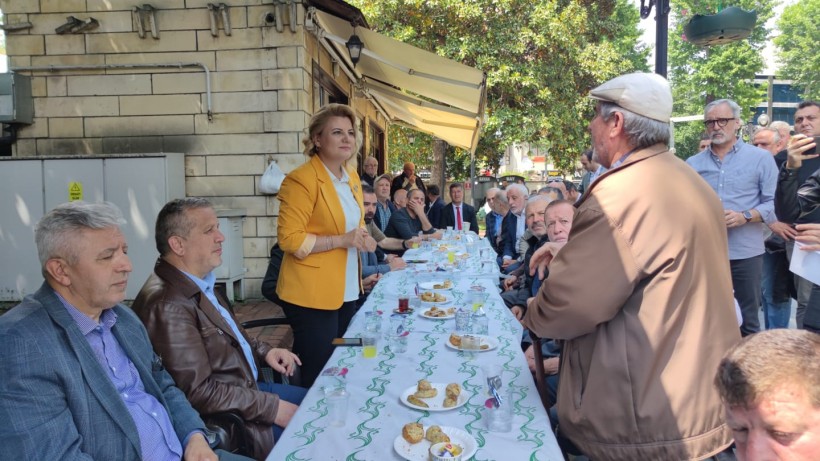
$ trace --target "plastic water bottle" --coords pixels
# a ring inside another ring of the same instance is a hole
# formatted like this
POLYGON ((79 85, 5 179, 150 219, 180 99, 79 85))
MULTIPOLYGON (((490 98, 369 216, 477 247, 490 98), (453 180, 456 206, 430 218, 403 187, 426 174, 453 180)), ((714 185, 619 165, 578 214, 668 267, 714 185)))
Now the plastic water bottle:
POLYGON ((489 320, 483 307, 479 307, 472 315, 471 318, 472 330, 474 334, 481 335, 489 335, 489 320))

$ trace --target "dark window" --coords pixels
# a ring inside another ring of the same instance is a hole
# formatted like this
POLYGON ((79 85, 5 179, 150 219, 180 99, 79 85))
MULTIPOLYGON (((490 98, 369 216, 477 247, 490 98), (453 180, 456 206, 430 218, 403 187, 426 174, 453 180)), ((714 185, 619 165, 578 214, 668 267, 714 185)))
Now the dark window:
POLYGON ((336 84, 332 77, 321 69, 317 62, 314 61, 312 66, 313 82, 313 109, 314 113, 324 106, 331 103, 348 104, 348 96, 336 84))

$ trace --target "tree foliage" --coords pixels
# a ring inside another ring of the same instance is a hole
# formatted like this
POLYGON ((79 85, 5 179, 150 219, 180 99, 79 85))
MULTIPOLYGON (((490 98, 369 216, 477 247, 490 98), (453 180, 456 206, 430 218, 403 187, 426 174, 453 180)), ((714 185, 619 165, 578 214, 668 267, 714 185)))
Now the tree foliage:
MULTIPOLYGON (((591 114, 591 105, 586 97, 589 89, 615 75, 636 70, 646 70, 647 49, 638 45, 637 8, 623 0, 349 0, 362 10, 375 30, 421 48, 486 71, 488 90, 487 119, 476 152, 479 166, 497 170, 505 146, 517 141, 550 146, 555 162, 567 171, 572 169, 579 153, 590 144, 586 127, 591 114)), ((460 152, 448 157, 448 176, 464 178, 469 172, 464 171, 466 153, 460 152)), ((391 151, 399 155, 411 154, 402 144, 391 137, 391 151)), ((421 152, 420 142, 430 144, 424 136, 417 136, 412 151, 421 152)))
POLYGON ((785 8, 777 23, 778 28, 782 33, 773 40, 778 48, 779 59, 783 65, 781 77, 795 80, 795 85, 802 90, 802 96, 804 100, 820 100, 820 53, 818 53, 818 43, 820 43, 820 27, 817 22, 820 17, 820 0, 800 0, 785 8))
MULTIPOLYGON (((766 88, 753 85, 755 74, 761 71, 764 65, 762 55, 769 33, 765 26, 766 21, 773 16, 774 0, 737 0, 730 2, 723 2, 704 0, 676 0, 671 3, 672 8, 668 57, 670 69, 669 75, 673 91, 675 116, 702 114, 705 105, 713 100, 727 98, 736 101, 742 109, 741 118, 747 122, 751 116, 753 107, 765 98, 766 88), (749 10, 754 9, 758 15, 756 25, 750 37, 744 40, 718 46, 702 47, 685 40, 684 26, 694 14, 715 14, 719 3, 736 6, 749 10)), ((675 145, 678 155, 685 158, 696 153, 700 135, 704 130, 703 123, 692 122, 675 126, 675 145)))

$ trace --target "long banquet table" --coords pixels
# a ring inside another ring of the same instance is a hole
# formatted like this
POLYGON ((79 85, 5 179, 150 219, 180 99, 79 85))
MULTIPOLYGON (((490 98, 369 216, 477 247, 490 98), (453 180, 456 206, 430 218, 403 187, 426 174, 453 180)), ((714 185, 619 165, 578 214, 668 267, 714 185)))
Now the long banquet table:
MULTIPOLYGON (((407 352, 397 354, 390 351, 387 339, 379 338, 377 358, 363 358, 361 347, 338 347, 325 367, 347 368, 347 373, 343 378, 324 376, 318 378, 269 456, 267 461, 332 460, 403 460, 394 449, 394 441, 406 423, 416 422, 461 428, 476 438, 478 450, 472 460, 519 460, 560 461, 562 457, 520 347, 522 328, 505 306, 498 292, 498 271, 480 261, 479 248, 490 248, 487 240, 480 240, 467 249, 461 241, 446 241, 455 254, 467 254, 460 268, 454 270, 429 272, 429 264, 410 264, 407 269, 385 274, 351 322, 345 337, 358 337, 365 333, 364 311, 382 310, 382 332, 387 330, 390 317, 400 295, 414 297, 416 282, 448 279, 453 281, 452 295, 456 305, 466 305, 468 288, 480 284, 490 293, 485 307, 489 320, 489 335, 498 339, 499 347, 486 352, 464 353, 444 346, 454 328, 454 320, 429 320, 418 315, 418 311, 408 316, 409 333, 407 352), (483 419, 484 399, 481 367, 488 364, 499 364, 512 379, 514 411, 512 429, 509 433, 489 432, 483 419), (400 402, 400 394, 421 379, 444 383, 458 382, 470 398, 463 407, 444 412, 430 412, 411 409, 400 402), (329 425, 328 411, 322 387, 344 380, 350 396, 345 426, 337 427, 329 425)), ((446 266, 446 253, 435 247, 406 251, 405 260, 438 260, 441 266, 446 266)))

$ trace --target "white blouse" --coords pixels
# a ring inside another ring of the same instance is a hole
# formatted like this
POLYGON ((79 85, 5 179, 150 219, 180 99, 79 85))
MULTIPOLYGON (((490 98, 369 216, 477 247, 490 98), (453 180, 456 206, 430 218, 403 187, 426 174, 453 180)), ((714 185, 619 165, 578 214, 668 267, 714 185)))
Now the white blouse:
MULTIPOLYGON (((338 197, 345 215, 345 232, 349 232, 359 227, 361 216, 361 210, 350 186, 350 178, 346 169, 342 166, 343 177, 340 179, 323 164, 334 185, 338 197)), ((345 284, 344 301, 346 302, 358 300, 359 294, 359 263, 358 252, 356 248, 347 248, 347 259, 345 269, 345 284)))

